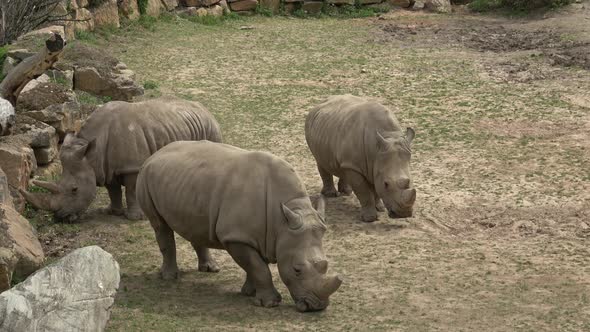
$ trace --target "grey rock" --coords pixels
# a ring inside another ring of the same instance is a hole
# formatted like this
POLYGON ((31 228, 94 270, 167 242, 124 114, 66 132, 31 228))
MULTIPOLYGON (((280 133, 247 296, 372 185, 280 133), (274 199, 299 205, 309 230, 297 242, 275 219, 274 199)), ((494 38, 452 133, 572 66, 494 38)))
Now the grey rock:
POLYGON ((0 97, 0 136, 8 135, 11 134, 13 128, 15 124, 16 119, 15 110, 10 102, 0 97))
POLYGON ((7 56, 4 61, 1 74, 4 76, 8 75, 8 73, 20 62, 14 58, 7 56))
POLYGON ((49 332, 76 331, 103 331, 110 316, 110 310, 120 282, 119 265, 111 255, 96 245, 76 250, 61 259, 57 262, 38 271, 23 282, 0 295, 0 331, 45 331, 49 332))

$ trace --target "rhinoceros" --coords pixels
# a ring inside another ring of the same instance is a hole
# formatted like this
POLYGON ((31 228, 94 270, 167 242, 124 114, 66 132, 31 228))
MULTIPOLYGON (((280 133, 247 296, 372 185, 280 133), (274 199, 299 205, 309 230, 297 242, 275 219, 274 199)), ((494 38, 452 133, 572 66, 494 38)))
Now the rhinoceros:
POLYGON ((136 179, 140 168, 144 161, 159 149, 172 142, 180 140, 207 140, 221 142, 222 138, 219 126, 212 114, 202 104, 169 97, 163 97, 147 101, 134 103, 118 101, 109 102, 92 113, 77 134, 68 133, 58 154, 64 169, 61 178, 57 183, 41 181, 33 181, 33 183, 50 191, 51 194, 37 194, 21 191, 26 200, 37 208, 53 211, 56 218, 71 222, 76 220, 89 206, 95 197, 97 186, 106 186, 111 204, 105 212, 116 215, 123 215, 132 220, 141 219, 143 215, 135 197, 136 179), (121 185, 125 187, 127 209, 123 210, 121 185))
POLYGON ((240 293, 253 297, 256 305, 267 307, 277 306, 281 300, 281 296, 274 287, 268 263, 277 263, 280 276, 287 287, 299 311, 314 311, 326 308, 329 302, 329 296, 337 290, 342 282, 337 275, 327 275, 328 263, 322 248, 322 238, 326 228, 324 221, 325 202, 320 198, 316 211, 299 177, 291 165, 270 153, 248 151, 225 144, 206 141, 192 142, 175 142, 163 148, 147 160, 139 174, 137 184, 137 196, 139 203, 152 225, 163 257, 161 276, 165 279, 178 278, 174 232, 190 242, 198 255, 198 270, 203 271, 219 271, 217 265, 210 255, 208 248, 225 249, 247 275, 240 293))
POLYGON ((402 129, 393 112, 379 103, 350 95, 329 96, 331 97, 312 109, 306 117, 305 130, 306 141, 317 163, 317 167, 323 183, 322 194, 328 197, 334 197, 340 194, 349 195, 354 191, 361 205, 361 219, 367 223, 378 219, 377 211, 387 210, 390 218, 411 217, 416 196, 416 191, 412 186, 410 170, 411 144, 415 134, 413 128, 402 129), (338 190, 334 187, 333 176, 339 177, 338 190))

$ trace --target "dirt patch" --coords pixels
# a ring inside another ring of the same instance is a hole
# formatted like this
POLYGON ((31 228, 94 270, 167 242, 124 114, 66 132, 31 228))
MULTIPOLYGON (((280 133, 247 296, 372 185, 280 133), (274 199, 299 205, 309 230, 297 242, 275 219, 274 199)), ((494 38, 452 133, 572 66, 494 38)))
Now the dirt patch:
MULTIPOLYGON (((590 44, 586 41, 578 41, 567 37, 560 31, 549 28, 538 28, 530 31, 524 27, 520 27, 511 22, 500 23, 481 20, 456 20, 458 21, 434 22, 384 23, 380 23, 382 31, 387 35, 383 38, 387 40, 416 41, 424 45, 424 41, 452 47, 458 45, 481 52, 490 52, 499 53, 529 51, 538 51, 532 56, 541 55, 551 59, 551 64, 566 67, 579 67, 590 70, 590 44)), ((546 77, 528 74, 526 75, 540 79, 546 77)), ((523 79, 518 78, 515 80, 531 81, 530 77, 523 79)), ((519 72, 529 72, 525 69, 519 72)))

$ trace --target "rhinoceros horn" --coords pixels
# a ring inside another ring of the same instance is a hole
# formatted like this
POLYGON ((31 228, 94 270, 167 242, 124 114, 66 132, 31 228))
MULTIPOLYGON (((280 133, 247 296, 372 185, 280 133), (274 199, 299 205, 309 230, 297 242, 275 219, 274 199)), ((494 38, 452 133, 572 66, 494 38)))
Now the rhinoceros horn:
POLYGON ((38 193, 34 194, 23 190, 19 190, 20 192, 28 202, 36 208, 49 211, 54 211, 58 210, 53 199, 50 194, 46 193, 38 193))
POLYGON ((327 278, 324 284, 324 287, 322 287, 319 294, 317 294, 321 297, 319 298, 326 299, 338 289, 342 283, 342 281, 339 277, 339 276, 336 275, 331 277, 327 278))
POLYGON ((402 201, 404 205, 409 206, 413 205, 416 199, 416 191, 413 187, 412 189, 408 189, 403 191, 402 196, 402 201))

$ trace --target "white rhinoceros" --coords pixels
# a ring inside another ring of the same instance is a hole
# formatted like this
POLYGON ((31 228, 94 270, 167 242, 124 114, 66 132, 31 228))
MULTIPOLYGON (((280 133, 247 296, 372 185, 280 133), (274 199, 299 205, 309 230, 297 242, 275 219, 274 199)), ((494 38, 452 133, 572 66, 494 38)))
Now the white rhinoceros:
POLYGON ((217 265, 210 256, 207 248, 225 249, 247 274, 242 290, 243 295, 255 296, 255 304, 267 307, 277 306, 282 298, 274 287, 268 263, 277 263, 280 276, 290 292, 299 311, 312 311, 325 309, 329 302, 329 296, 339 288, 341 281, 336 275, 327 276, 328 263, 322 248, 322 237, 327 228, 323 222, 324 202, 322 197, 315 210, 299 177, 289 163, 269 153, 248 151, 220 143, 200 142, 175 142, 160 150, 147 160, 139 174, 137 184, 137 199, 155 231, 157 241, 163 256, 162 277, 166 279, 176 278, 178 273, 174 232, 191 242, 199 258, 199 271, 218 270, 217 265))

